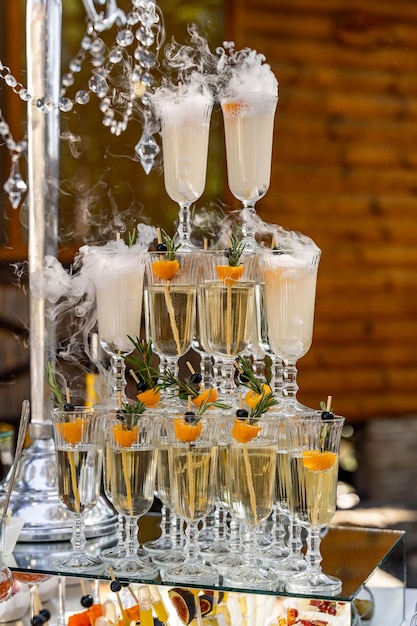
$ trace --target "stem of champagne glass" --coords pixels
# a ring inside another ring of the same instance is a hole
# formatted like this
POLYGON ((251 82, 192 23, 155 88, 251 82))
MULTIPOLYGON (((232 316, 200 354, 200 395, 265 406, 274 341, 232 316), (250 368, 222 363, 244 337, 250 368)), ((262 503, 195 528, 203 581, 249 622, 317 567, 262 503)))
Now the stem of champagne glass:
POLYGON ((234 373, 234 362, 228 359, 224 359, 221 364, 221 373, 220 392, 226 395, 231 394, 235 391, 234 373))
POLYGON ((245 251, 252 251, 257 249, 258 245, 255 238, 256 230, 256 214, 255 203, 252 201, 246 200, 248 201, 243 201, 242 218, 242 232, 245 242, 246 242, 245 251))
POLYGON ((82 515, 74 512, 74 517, 75 519, 74 524, 73 535, 72 533, 71 543, 73 547, 73 555, 83 555, 86 542, 84 531, 84 520, 82 515))
POLYGON ((185 546, 186 562, 188 566, 191 563, 195 563, 199 560, 200 548, 198 539, 199 531, 198 526, 199 522, 195 521, 191 522, 187 521, 185 532, 185 546))
POLYGON ((112 396, 117 399, 120 395, 122 402, 127 402, 127 398, 125 393, 126 383, 126 379, 125 374, 126 368, 124 358, 119 354, 111 354, 111 366, 112 396))
POLYGON ((271 370, 272 376, 271 385, 275 396, 278 400, 283 398, 284 392, 285 387, 283 374, 284 372, 283 364, 281 358, 271 353, 267 354, 270 358, 272 363, 271 366, 271 370))
POLYGON ((289 520, 289 535, 288 546, 290 550, 291 556, 293 557, 294 561, 299 560, 304 562, 304 558, 302 552, 303 545, 302 536, 302 528, 300 524, 296 521, 293 515, 290 515, 289 520))
POLYGON ((295 404, 296 400, 296 396, 299 388, 297 382, 297 375, 296 360, 285 359, 284 362, 283 374, 284 388, 284 396, 288 398, 289 402, 295 404))
POLYGON ((307 546, 305 558, 307 562, 307 565, 309 572, 320 574, 322 570, 321 565, 322 557, 320 549, 321 544, 320 527, 313 527, 309 526, 307 530, 306 546, 307 546))
POLYGON ((247 524, 243 524, 242 533, 242 544, 244 552, 243 557, 250 567, 255 567, 257 559, 257 546, 256 531, 256 527, 252 527, 247 524))
POLYGON ((191 203, 179 203, 178 223, 177 232, 177 241, 180 245, 180 250, 194 248, 194 247, 191 241, 191 214, 190 209, 191 203))
POLYGON ((126 557, 136 557, 139 548, 138 531, 138 517, 128 515, 125 519, 125 524, 126 536, 125 541, 126 553, 126 557))

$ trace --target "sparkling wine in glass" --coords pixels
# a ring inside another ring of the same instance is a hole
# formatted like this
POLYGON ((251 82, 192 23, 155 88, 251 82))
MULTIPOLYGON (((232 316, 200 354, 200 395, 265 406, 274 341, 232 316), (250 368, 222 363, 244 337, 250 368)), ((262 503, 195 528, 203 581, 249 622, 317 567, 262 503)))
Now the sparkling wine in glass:
POLYGON ((164 419, 169 445, 168 452, 171 494, 171 504, 176 514, 186 523, 185 556, 184 563, 167 569, 164 575, 166 581, 179 582, 195 585, 214 584, 218 583, 218 572, 201 561, 198 537, 198 525, 209 513, 214 505, 216 492, 216 474, 218 433, 220 422, 218 414, 208 409, 204 414, 178 413, 166 415, 164 419))
POLYGON ((342 583, 339 578, 323 573, 321 565, 322 558, 320 553, 321 531, 330 523, 335 511, 339 461, 339 451, 344 419, 339 416, 324 416, 318 412, 291 417, 284 422, 288 442, 291 482, 291 495, 289 501, 290 508, 296 519, 307 531, 306 568, 304 572, 290 578, 286 584, 286 590, 290 593, 300 593, 310 595, 335 595, 341 591, 342 583))
POLYGON ((87 553, 85 549, 86 543, 84 532, 84 515, 96 505, 100 496, 103 459, 104 437, 105 428, 104 423, 105 414, 90 407, 75 407, 74 410, 52 409, 51 414, 54 436, 57 471, 58 494, 62 504, 74 515, 74 522, 73 533, 71 541, 73 549, 71 555, 53 564, 60 571, 71 571, 79 573, 88 572, 101 567, 102 563, 101 559, 87 553))
POLYGON ((222 381, 219 389, 224 395, 232 393, 235 389, 234 376, 234 362, 237 356, 245 353, 250 345, 255 310, 254 293, 256 278, 257 259, 256 255, 241 255, 239 264, 233 266, 229 265, 230 258, 227 251, 202 253, 201 262, 203 281, 199 294, 199 314, 200 333, 205 345, 205 351, 222 361, 222 381))
POLYGON ((307 353, 312 344, 317 274, 321 252, 314 244, 312 247, 298 246, 263 251, 260 257, 261 272, 264 284, 264 298, 266 313, 268 342, 276 357, 282 359, 284 366, 283 410, 288 413, 309 410, 297 400, 297 361, 307 353))
POLYGON ((186 353, 191 348, 195 331, 196 302, 198 259, 196 254, 189 252, 183 253, 177 252, 174 259, 168 258, 170 253, 160 252, 149 252, 146 265, 147 287, 147 296, 146 300, 147 310, 148 328, 154 351, 165 358, 167 362, 167 367, 176 377, 178 372, 178 359, 186 353))
POLYGON ((136 412, 119 411, 109 419, 108 436, 112 503, 117 512, 125 517, 125 548, 126 552, 125 556, 119 559, 115 559, 111 565, 116 576, 138 579, 153 580, 158 576, 158 569, 146 558, 138 556, 139 543, 138 538, 138 527, 139 519, 150 509, 154 499, 154 492, 156 473, 158 424, 159 420, 154 416, 136 412))
POLYGON ((224 93, 220 100, 223 114, 225 137, 228 183, 231 193, 243 203, 242 216, 243 231, 248 251, 256 251, 259 247, 255 238, 255 218, 256 214, 255 205, 268 191, 270 183, 274 120, 278 97, 275 93, 251 92, 236 92, 224 93))
POLYGON ((125 391, 126 386, 124 357, 132 352, 134 347, 128 337, 140 337, 144 277, 146 253, 137 246, 127 246, 121 239, 102 246, 86 246, 83 263, 95 287, 99 341, 104 351, 110 356, 111 364, 111 389, 110 396, 104 403, 106 407, 117 409, 120 397, 123 403, 127 402, 125 391))
POLYGON ((242 525, 245 549, 245 564, 229 570, 224 575, 225 584, 240 588, 273 590, 277 584, 277 576, 258 557, 256 539, 257 530, 272 512, 274 501, 274 487, 276 475, 276 453, 279 422, 271 415, 265 415, 255 420, 251 420, 250 416, 242 417, 238 415, 229 419, 228 425, 229 441, 224 459, 226 466, 224 473, 226 477, 226 496, 229 500, 228 507, 233 518, 239 520, 242 525))
POLYGON ((177 239, 182 251, 196 249, 191 240, 191 217, 190 208, 193 203, 200 198, 205 189, 210 121, 213 104, 211 95, 198 92, 194 89, 190 90, 186 85, 182 85, 175 91, 166 91, 161 89, 153 98, 154 106, 161 123, 161 131, 165 188, 169 197, 179 205, 179 218, 177 232, 177 239))

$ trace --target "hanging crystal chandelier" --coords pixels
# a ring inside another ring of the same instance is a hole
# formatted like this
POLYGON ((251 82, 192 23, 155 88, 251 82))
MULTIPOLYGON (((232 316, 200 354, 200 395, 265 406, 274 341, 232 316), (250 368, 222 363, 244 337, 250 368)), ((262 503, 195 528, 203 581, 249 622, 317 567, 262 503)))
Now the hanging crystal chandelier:
MULTIPOLYGON (((61 77, 59 101, 54 103, 44 94, 31 93, 11 72, 9 67, 0 62, 0 78, 20 99, 44 113, 56 108, 65 113, 89 103, 92 96, 97 98, 98 108, 102 115, 102 123, 114 136, 119 136, 126 131, 133 117, 141 116, 142 133, 135 147, 135 157, 148 175, 161 149, 153 136, 153 127, 150 94, 155 80, 152 71, 156 66, 159 52, 165 36, 162 15, 158 5, 152 0, 132 0, 129 11, 125 12, 118 7, 116 0, 82 0, 86 13, 86 28, 78 51, 69 63, 68 69, 61 77), (86 61, 90 62, 92 68, 87 83, 77 88, 71 97, 70 92, 76 85, 76 79, 86 61), (108 47, 101 36, 102 32, 115 30, 112 44, 108 47), (102 10, 97 10, 96 5, 101 5, 102 10)), ((12 207, 17 209, 28 186, 22 177, 19 163, 21 156, 27 154, 27 136, 16 142, 12 135, 10 128, 0 107, 0 135, 9 151, 11 162, 10 174, 3 186, 12 207)))

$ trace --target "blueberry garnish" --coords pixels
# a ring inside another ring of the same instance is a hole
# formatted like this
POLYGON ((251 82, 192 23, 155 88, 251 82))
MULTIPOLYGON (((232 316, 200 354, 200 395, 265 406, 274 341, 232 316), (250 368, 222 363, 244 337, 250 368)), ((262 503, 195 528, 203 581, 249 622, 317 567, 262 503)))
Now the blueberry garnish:
POLYGON ((112 592, 118 592, 121 590, 122 586, 121 582, 117 580, 113 580, 110 585, 110 588, 112 592))
POLYGON ((41 618, 42 618, 44 622, 48 622, 49 621, 51 617, 51 613, 48 609, 44 608, 40 610, 39 614, 41 618))
POLYGON ((202 382, 202 376, 200 373, 196 372, 194 372, 191 376, 191 382, 198 384, 202 382))
POLYGON ((75 409, 75 405, 69 402, 64 404, 64 411, 74 411, 75 409))
POLYGON ((141 393, 147 390, 148 389, 148 385, 145 381, 141 381, 137 383, 136 388, 139 393, 141 393))
POLYGON ((236 417, 240 419, 244 419, 248 417, 248 411, 245 409, 238 409, 236 412, 236 417))
POLYGON ((168 249, 166 244, 164 243, 158 243, 156 247, 156 251, 161 252, 167 252, 168 249))
POLYGON ((281 255, 285 253, 284 252, 279 246, 275 246, 272 248, 273 254, 277 255, 281 255))
POLYGON ((93 605, 94 601, 93 597, 89 594, 87 595, 82 596, 80 601, 81 605, 85 608, 89 608, 93 605))
POLYGON ((184 415, 185 421, 188 423, 192 423, 194 422, 196 417, 194 412, 190 411, 186 411, 184 415))
POLYGON ((329 420, 334 419, 334 413, 330 411, 326 410, 325 410, 321 412, 321 419, 324 420, 329 420))

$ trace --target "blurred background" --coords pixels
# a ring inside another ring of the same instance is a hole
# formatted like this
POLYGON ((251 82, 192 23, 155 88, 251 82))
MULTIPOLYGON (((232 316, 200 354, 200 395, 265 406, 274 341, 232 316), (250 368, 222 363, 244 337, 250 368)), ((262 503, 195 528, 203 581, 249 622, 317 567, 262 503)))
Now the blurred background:
MULTIPOLYGON (((299 400, 315 408, 331 394, 335 411, 346 417, 347 426, 341 461, 341 484, 337 522, 407 529, 409 581, 417 583, 417 466, 414 461, 417 442, 417 174, 417 42, 417 6, 413 0, 317 0, 313 4, 308 0, 160 0, 168 40, 187 41, 187 24, 197 23, 212 48, 232 39, 238 48, 249 47, 265 55, 281 86, 276 117, 271 187, 256 207, 263 220, 308 234, 323 251, 319 271, 313 346, 299 364, 299 400)), ((127 231, 142 220, 173 233, 178 208, 166 195, 160 166, 146 175, 133 153, 142 129, 133 123, 126 134, 114 138, 103 125, 95 99, 89 105, 61 115, 60 205, 59 212, 60 260, 69 265, 81 244, 100 238, 113 238, 121 219, 127 231)), ((27 212, 24 203, 12 210, 5 193, 0 192, 0 421, 6 434, 18 422, 22 400, 30 394, 28 336, 29 305, 24 272, 18 281, 20 264, 27 259, 27 212)), ((228 191, 225 167, 223 132, 220 110, 213 111, 206 190, 196 208, 232 210, 239 206, 228 191)), ((1 2, 0 58, 25 85, 25 1, 1 2)), ((63 0, 63 72, 77 51, 86 26, 82 0, 63 0)), ((0 106, 16 140, 25 134, 26 105, 0 80, 0 106)), ((8 149, 0 145, 0 181, 3 186, 11 170, 8 149)), ((75 88, 82 88, 88 78, 89 69, 77 76, 75 88)))

